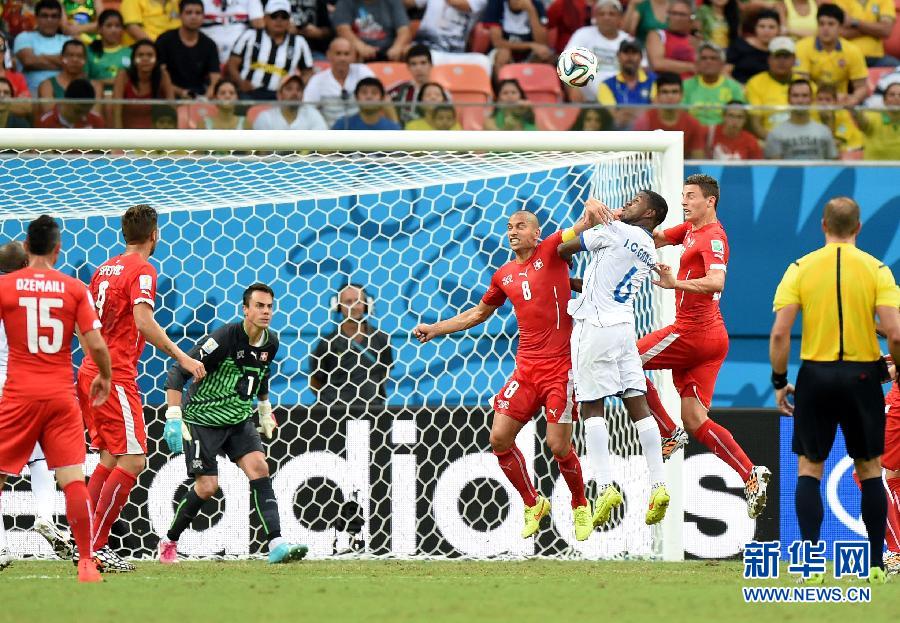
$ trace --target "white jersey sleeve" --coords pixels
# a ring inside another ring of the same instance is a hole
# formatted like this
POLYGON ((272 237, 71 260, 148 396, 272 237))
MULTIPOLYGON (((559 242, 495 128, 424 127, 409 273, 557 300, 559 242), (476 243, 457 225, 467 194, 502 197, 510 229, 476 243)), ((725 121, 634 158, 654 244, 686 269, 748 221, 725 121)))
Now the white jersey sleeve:
POLYGON ((584 275, 582 293, 569 303, 569 313, 575 319, 587 320, 599 326, 611 326, 624 323, 634 323, 633 301, 656 262, 655 246, 651 234, 642 228, 617 221, 609 225, 596 227, 581 234, 582 246, 590 252, 584 275))

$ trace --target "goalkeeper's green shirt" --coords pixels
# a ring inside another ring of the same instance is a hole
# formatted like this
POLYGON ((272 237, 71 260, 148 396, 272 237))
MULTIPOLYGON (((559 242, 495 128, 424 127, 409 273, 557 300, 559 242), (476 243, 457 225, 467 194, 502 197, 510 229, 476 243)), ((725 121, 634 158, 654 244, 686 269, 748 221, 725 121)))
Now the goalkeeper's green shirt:
MULTIPOLYGON (((253 413, 253 397, 268 395, 270 366, 278 350, 279 342, 276 332, 265 330, 259 346, 252 346, 241 321, 223 326, 204 338, 189 351, 189 356, 204 363, 207 374, 200 382, 191 384, 183 410, 183 421, 198 425, 212 427, 226 427, 245 422, 253 413)), ((191 376, 176 363, 169 371, 165 389, 182 390, 191 376)))

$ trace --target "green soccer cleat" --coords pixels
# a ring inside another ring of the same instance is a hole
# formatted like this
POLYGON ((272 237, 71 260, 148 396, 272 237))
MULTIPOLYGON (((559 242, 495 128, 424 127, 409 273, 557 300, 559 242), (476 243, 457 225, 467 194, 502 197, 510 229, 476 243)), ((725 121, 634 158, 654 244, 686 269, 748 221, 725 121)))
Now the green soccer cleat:
POLYGON ((653 525, 660 522, 664 518, 670 501, 670 497, 666 489, 665 485, 660 484, 654 488, 651 494, 648 509, 645 518, 646 525, 653 525))
POLYGON ((592 520, 594 527, 598 527, 608 522, 613 509, 623 503, 623 497, 620 491, 613 484, 609 484, 604 489, 595 502, 593 520, 592 520))
POLYGON ((308 551, 307 546, 286 543, 282 543, 268 553, 268 563, 273 564, 288 563, 298 561, 304 558, 308 551))
POLYGON ((590 504, 575 507, 573 512, 576 541, 584 541, 588 539, 593 532, 594 528, 592 520, 590 504))
POLYGON ((871 567, 867 581, 870 584, 885 584, 887 581, 887 575, 885 571, 879 567, 871 567))
POLYGON ((800 584, 810 586, 815 586, 824 585, 825 581, 825 573, 813 573, 805 578, 801 577, 796 581, 800 584))
POLYGON ((540 522, 543 517, 549 515, 551 508, 550 502, 542 496, 538 496, 535 505, 530 507, 526 507, 524 513, 524 526, 521 533, 522 538, 527 538, 535 534, 540 529, 540 522))

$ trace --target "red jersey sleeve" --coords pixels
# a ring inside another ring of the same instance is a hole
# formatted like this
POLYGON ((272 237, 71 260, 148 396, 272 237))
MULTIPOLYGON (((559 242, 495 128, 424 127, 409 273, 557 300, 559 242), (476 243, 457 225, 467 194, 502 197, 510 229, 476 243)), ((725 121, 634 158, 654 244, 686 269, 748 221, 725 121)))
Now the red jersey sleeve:
POLYGON ((674 227, 666 229, 663 233, 669 242, 674 245, 682 244, 685 236, 691 227, 690 223, 686 222, 674 227))
POLYGON ((706 275, 711 270, 727 270, 728 251, 727 242, 722 232, 713 232, 708 236, 704 236, 702 240, 698 240, 696 244, 701 245, 700 254, 703 260, 706 275))
POLYGON ((93 330, 99 330, 102 326, 97 314, 93 299, 88 289, 81 284, 76 282, 75 295, 76 310, 75 314, 76 324, 82 334, 85 334, 93 330))
POLYGON ((151 308, 155 308, 155 302, 157 275, 155 268, 151 264, 146 263, 135 272, 133 280, 130 285, 129 296, 132 305, 136 305, 140 303, 147 303, 151 308))
POLYGON ((497 273, 495 272, 491 280, 489 288, 483 296, 480 302, 493 307, 499 307, 503 305, 508 298, 501 288, 497 278, 497 273))

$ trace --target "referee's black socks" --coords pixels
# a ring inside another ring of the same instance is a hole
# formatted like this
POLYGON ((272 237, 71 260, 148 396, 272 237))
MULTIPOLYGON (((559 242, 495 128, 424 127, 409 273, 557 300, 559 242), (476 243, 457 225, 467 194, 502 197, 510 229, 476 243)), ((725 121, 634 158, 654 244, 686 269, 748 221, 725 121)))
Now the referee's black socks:
POLYGON ((267 538, 269 542, 281 536, 280 525, 280 520, 277 501, 273 490, 271 478, 268 476, 249 481, 251 492, 251 502, 261 522, 267 538))
POLYGON ((861 481, 861 512, 863 521, 865 525, 870 545, 870 566, 883 568, 883 554, 887 517, 887 501, 885 489, 880 475, 861 481))
POLYGON ((820 488, 820 480, 814 477, 800 475, 798 479, 795 491, 795 506, 801 537, 805 541, 815 543, 819 541, 820 532, 824 511, 820 488))

